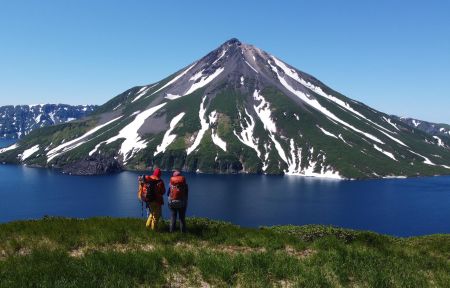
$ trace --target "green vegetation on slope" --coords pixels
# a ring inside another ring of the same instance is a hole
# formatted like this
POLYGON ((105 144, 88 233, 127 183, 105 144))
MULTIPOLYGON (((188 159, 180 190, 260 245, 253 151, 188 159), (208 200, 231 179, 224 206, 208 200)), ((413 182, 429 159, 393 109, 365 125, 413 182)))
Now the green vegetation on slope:
POLYGON ((437 235, 402 239, 385 236, 369 232, 362 232, 323 226, 282 226, 257 229, 243 228, 226 223, 194 218, 188 220, 189 232, 185 235, 178 233, 171 234, 167 232, 167 222, 162 225, 159 232, 146 231, 143 219, 124 219, 94 218, 85 220, 56 218, 45 218, 37 221, 15 222, 0 225, 0 287, 187 287, 208 286, 227 287, 231 286, 250 287, 334 287, 349 286, 378 287, 447 287, 450 282, 450 235, 437 235))
POLYGON ((237 87, 224 80, 212 91, 202 87, 189 95, 172 100, 161 100, 161 94, 155 93, 178 74, 174 74, 153 86, 136 86, 126 91, 103 105, 87 119, 37 130, 20 141, 17 148, 0 154, 0 162, 21 163, 33 166, 61 168, 85 160, 101 162, 106 160, 117 161, 129 170, 142 170, 150 166, 157 166, 165 170, 181 169, 189 172, 199 171, 209 173, 257 173, 282 174, 286 171, 323 173, 327 171, 338 171, 340 176, 347 178, 375 178, 387 176, 421 176, 444 175, 449 173, 450 149, 438 146, 432 136, 398 121, 393 127, 386 120, 389 116, 326 88, 328 92, 347 103, 365 116, 358 116, 332 101, 311 91, 318 103, 354 129, 333 120, 304 103, 296 97, 290 97, 273 85, 265 87, 258 93, 270 104, 270 115, 276 127, 275 133, 266 130, 263 122, 255 113, 255 106, 258 102, 253 97, 255 83, 250 79, 247 87, 237 87), (152 115, 146 126, 153 128, 144 133, 145 129, 137 129, 148 146, 129 157, 121 154, 120 149, 125 137, 108 144, 105 143, 133 121, 136 113, 160 103, 166 101, 166 105, 152 115), (118 117, 121 113, 122 118, 99 130, 48 161, 49 151, 81 136, 107 119, 118 117), (201 131, 200 106, 204 98, 205 120, 215 115, 216 121, 210 122, 198 148, 187 156, 187 151, 201 131), (177 136, 163 153, 155 154, 156 149, 162 142, 171 120, 181 113, 185 114, 170 133, 177 136), (241 141, 241 134, 250 124, 254 125, 250 134, 258 152, 241 141), (22 162, 21 153, 38 145, 38 150, 22 162), (216 135, 227 144, 225 150, 212 141, 211 135, 216 135), (371 140, 362 133, 369 133, 380 140, 371 140))

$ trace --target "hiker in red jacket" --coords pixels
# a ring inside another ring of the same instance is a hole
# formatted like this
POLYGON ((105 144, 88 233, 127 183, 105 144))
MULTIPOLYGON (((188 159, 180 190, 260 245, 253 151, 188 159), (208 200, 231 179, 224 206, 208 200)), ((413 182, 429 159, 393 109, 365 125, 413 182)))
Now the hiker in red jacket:
POLYGON ((181 171, 175 170, 170 180, 169 188, 167 193, 168 195, 168 205, 170 209, 171 213, 171 217, 170 232, 174 231, 176 227, 177 214, 179 215, 181 232, 185 233, 186 231, 185 215, 186 213, 188 198, 188 186, 185 177, 181 175, 181 171))
POLYGON ((139 178, 141 190, 139 197, 141 201, 145 202, 150 211, 150 214, 146 222, 146 227, 153 230, 157 229, 158 222, 161 216, 161 207, 164 203, 163 200, 163 196, 165 192, 165 187, 164 183, 161 178, 161 170, 158 168, 156 168, 151 176, 140 176, 139 178))

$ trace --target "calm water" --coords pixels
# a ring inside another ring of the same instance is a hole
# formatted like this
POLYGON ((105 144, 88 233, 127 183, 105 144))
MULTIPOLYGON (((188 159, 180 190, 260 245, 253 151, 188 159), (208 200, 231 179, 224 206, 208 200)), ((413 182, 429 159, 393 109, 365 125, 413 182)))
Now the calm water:
MULTIPOLYGON (((368 230, 399 236, 407 236, 437 233, 450 233, 450 177, 440 177, 354 181, 341 181, 294 177, 284 177, 249 175, 203 175, 187 174, 190 187, 190 198, 188 215, 223 220, 245 226, 253 226, 287 224, 330 224, 343 227, 368 230)), ((107 216, 120 217, 141 217, 141 207, 136 197, 136 190, 138 173, 128 172, 107 176, 70 176, 44 169, 36 169, 12 165, 0 165, 0 222, 41 217, 45 215, 76 217, 107 216)), ((169 214, 166 207, 162 214, 167 218, 169 214)), ((170 175, 165 174, 163 178, 166 183, 170 175)))

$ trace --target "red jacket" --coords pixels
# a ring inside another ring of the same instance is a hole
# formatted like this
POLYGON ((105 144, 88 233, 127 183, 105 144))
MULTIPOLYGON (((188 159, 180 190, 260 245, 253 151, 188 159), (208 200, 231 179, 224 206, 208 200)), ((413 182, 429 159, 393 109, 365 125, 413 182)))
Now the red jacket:
MULTIPOLYGON (((160 205, 164 205, 163 196, 165 192, 165 186, 163 181, 159 178, 153 175, 150 176, 145 176, 145 180, 155 179, 156 180, 161 180, 157 185, 157 190, 156 199, 154 202, 160 205)), ((146 189, 145 185, 142 189, 146 189)))

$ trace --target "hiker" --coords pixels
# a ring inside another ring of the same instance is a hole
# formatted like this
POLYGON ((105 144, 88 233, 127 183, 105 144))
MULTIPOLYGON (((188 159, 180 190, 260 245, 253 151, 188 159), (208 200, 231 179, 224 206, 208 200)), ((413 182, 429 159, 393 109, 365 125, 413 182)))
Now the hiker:
POLYGON ((174 232, 176 227, 177 215, 179 215, 181 233, 186 233, 186 229, 185 216, 187 207, 188 197, 188 186, 185 177, 181 175, 181 171, 175 170, 172 177, 170 179, 170 183, 169 188, 167 192, 168 198, 168 204, 171 214, 170 232, 174 232))
POLYGON ((165 188, 164 183, 161 178, 161 170, 158 168, 156 168, 151 176, 145 175, 139 176, 139 196, 138 196, 141 201, 146 203, 146 206, 150 213, 146 222, 146 227, 153 230, 157 229, 158 222, 161 216, 161 207, 164 203, 163 202, 163 196, 165 192, 165 188))

